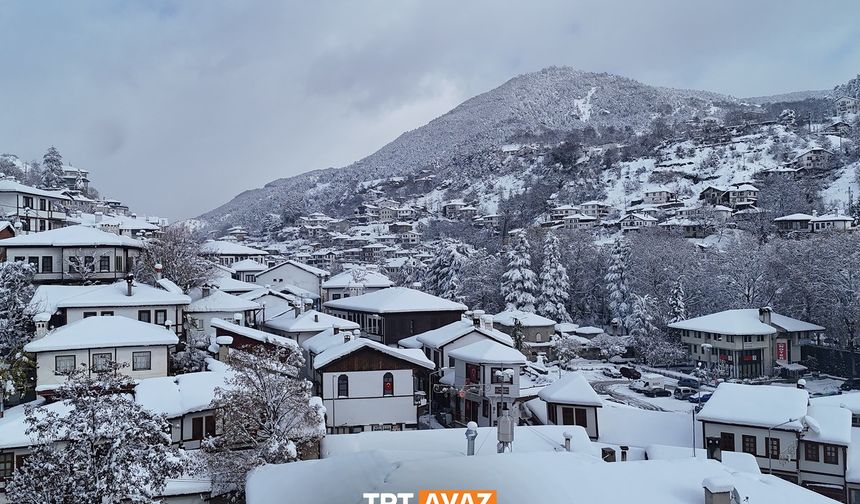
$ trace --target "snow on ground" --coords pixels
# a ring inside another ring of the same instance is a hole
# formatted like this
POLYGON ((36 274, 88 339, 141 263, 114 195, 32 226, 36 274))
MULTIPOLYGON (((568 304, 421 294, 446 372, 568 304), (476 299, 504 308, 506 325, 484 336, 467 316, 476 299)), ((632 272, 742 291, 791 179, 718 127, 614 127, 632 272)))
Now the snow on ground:
POLYGON ((848 200, 849 190, 851 191, 852 197, 856 199, 860 193, 860 187, 857 180, 857 170, 860 169, 860 162, 855 162, 844 167, 840 170, 837 179, 829 186, 821 191, 821 196, 825 204, 829 208, 834 207, 845 213, 848 200))

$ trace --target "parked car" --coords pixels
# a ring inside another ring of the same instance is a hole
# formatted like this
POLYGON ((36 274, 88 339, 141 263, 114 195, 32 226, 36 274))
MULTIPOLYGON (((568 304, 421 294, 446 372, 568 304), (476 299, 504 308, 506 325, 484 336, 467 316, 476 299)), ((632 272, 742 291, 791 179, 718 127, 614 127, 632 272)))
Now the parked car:
POLYGON ((711 397, 713 393, 705 392, 699 392, 687 398, 690 403, 704 403, 708 401, 711 397))
POLYGON ((622 373, 617 370, 618 369, 608 367, 603 369, 602 374, 607 377, 610 378, 619 379, 623 377, 622 373))
POLYGON ((687 400, 694 395, 699 392, 695 389, 690 387, 684 386, 679 386, 675 388, 673 394, 674 398, 681 400, 687 400))
POLYGON ((645 396, 650 397, 671 397, 672 393, 668 390, 662 387, 655 387, 646 389, 642 392, 645 396))
POLYGON ((840 389, 843 391, 860 390, 860 379, 849 379, 844 382, 840 385, 840 389))
POLYGON ((654 389, 661 389, 665 390, 665 384, 662 376, 656 375, 649 375, 641 379, 630 382, 629 388, 636 392, 644 393, 647 391, 654 389))
POLYGON ((697 379, 691 378, 683 377, 679 379, 677 383, 679 387, 685 387, 694 389, 698 389, 700 387, 700 383, 697 379))
POLYGON ((641 378, 641 373, 633 368, 631 367, 620 367, 620 374, 625 378, 633 380, 637 380, 641 378))

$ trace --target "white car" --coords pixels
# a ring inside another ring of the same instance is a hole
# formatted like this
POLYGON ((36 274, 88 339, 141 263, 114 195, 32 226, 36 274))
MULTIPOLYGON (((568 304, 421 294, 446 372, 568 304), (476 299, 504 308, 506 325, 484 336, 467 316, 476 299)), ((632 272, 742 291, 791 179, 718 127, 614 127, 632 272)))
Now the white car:
POLYGON ((605 368, 602 370, 602 374, 608 378, 619 379, 623 378, 622 374, 617 369, 613 368, 605 368))

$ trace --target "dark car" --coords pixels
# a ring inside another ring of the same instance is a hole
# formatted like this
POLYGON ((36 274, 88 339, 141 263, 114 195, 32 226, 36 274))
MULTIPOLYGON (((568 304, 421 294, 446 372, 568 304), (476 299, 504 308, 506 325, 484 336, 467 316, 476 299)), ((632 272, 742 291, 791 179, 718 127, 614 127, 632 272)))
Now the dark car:
MULTIPOLYGON (((840 389, 843 391, 860 390, 860 379, 849 379, 844 382, 840 385, 840 389)), ((623 369, 622 372, 623 375, 623 369)))
POLYGON ((673 394, 670 391, 664 388, 651 388, 644 391, 643 394, 648 397, 669 397, 673 394))
POLYGON ((704 392, 700 392, 692 396, 687 400, 692 403, 704 403, 708 401, 711 397, 713 393, 704 392))
POLYGON ((633 368, 629 367, 621 367, 620 372, 622 376, 629 379, 636 380, 641 378, 641 373, 633 368))
POLYGON ((680 387, 687 387, 697 389, 700 387, 699 381, 693 378, 689 378, 683 377, 678 380, 677 385, 680 387))

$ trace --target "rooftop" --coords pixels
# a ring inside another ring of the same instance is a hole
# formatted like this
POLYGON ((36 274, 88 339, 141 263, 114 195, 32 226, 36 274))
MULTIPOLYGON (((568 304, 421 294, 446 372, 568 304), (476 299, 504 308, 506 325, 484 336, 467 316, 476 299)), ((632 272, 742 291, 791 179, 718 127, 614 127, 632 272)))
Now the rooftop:
POLYGON ((55 329, 47 333, 44 337, 35 340, 25 345, 24 350, 32 353, 62 350, 139 346, 174 345, 178 343, 178 338, 173 332, 161 326, 143 322, 120 316, 95 316, 85 318, 55 329))
POLYGON ((290 311, 266 321, 265 325, 270 328, 287 332, 321 332, 328 328, 337 328, 340 330, 350 330, 361 329, 358 323, 314 310, 309 310, 297 316, 294 312, 290 311))
POLYGON ((416 290, 404 287, 392 287, 361 295, 326 302, 324 306, 328 308, 376 313, 398 313, 421 312, 450 311, 464 311, 468 308, 463 304, 451 301, 416 290))
POLYGON ((494 340, 486 339, 450 351, 449 356, 459 360, 475 363, 522 365, 526 363, 525 356, 519 351, 507 345, 504 345, 494 340))
POLYGON ((435 368, 434 363, 427 358, 422 350, 414 349, 406 349, 390 347, 366 338, 356 338, 338 345, 330 347, 315 357, 313 363, 315 369, 320 369, 334 361, 361 349, 368 348, 431 370, 435 368))
POLYGON ((554 403, 571 404, 602 407, 603 403, 601 399, 581 373, 570 373, 543 388, 537 395, 544 401, 554 403))
POLYGON ((493 316, 494 323, 498 323, 512 328, 517 320, 525 327, 539 327, 550 326, 554 328, 556 322, 552 320, 534 313, 516 310, 508 310, 499 313, 493 316))
MULTIPOLYGON (((498 330, 475 327, 471 320, 460 320, 433 330, 415 335, 414 338, 420 343, 432 348, 439 348, 461 337, 474 332, 478 333, 512 347, 514 344, 512 338, 508 335, 498 330)), ((403 339, 399 342, 403 347, 403 339)))
POLYGON ((395 285, 388 277, 378 272, 359 267, 337 274, 321 284, 321 288, 326 289, 356 287, 375 288, 386 288, 395 285))
POLYGON ((220 290, 214 289, 209 296, 204 297, 197 300, 188 305, 185 311, 190 313, 213 312, 241 312, 249 310, 255 310, 261 308, 260 304, 253 301, 247 300, 220 290))
POLYGON ((142 248, 142 243, 137 240, 84 225, 77 225, 8 238, 2 241, 2 247, 91 247, 96 246, 142 248))
POLYGON ((824 330, 823 327, 772 312, 770 325, 760 321, 758 309, 733 309, 668 324, 671 328, 729 335, 766 335, 775 334, 778 327, 789 332, 818 331, 824 330))
POLYGON ((209 240, 203 243, 202 248, 204 253, 216 255, 269 255, 266 251, 252 248, 236 242, 220 240, 209 240))
POLYGON ((132 296, 127 295, 128 286, 125 280, 111 284, 82 286, 70 285, 42 285, 37 288, 30 304, 36 311, 52 313, 62 308, 148 306, 155 305, 185 305, 191 302, 190 297, 184 294, 171 292, 145 284, 134 282, 132 290, 132 296))
POLYGON ((803 427, 800 421, 807 413, 809 395, 806 390, 796 388, 764 385, 750 385, 727 383, 721 383, 697 416, 700 420, 771 428, 783 424, 779 429, 800 431, 803 427))

